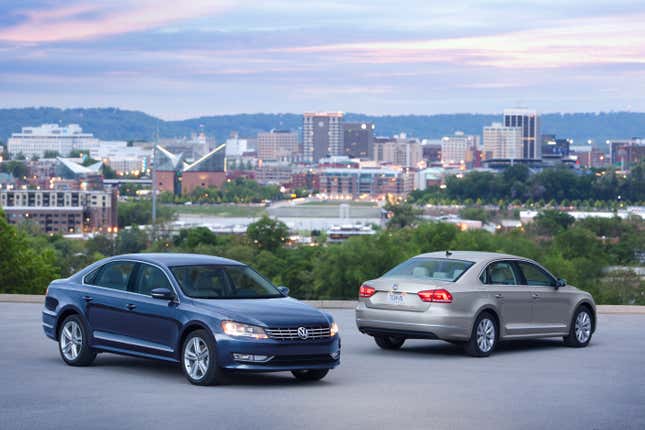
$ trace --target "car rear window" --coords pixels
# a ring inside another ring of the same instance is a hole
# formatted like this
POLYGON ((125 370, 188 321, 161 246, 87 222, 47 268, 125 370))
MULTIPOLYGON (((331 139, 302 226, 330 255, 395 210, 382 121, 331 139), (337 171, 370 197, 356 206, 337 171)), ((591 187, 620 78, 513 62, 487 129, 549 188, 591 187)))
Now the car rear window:
POLYGON ((383 275, 383 277, 409 277, 427 280, 437 280, 453 282, 457 281, 475 262, 443 258, 415 257, 400 264, 383 275))

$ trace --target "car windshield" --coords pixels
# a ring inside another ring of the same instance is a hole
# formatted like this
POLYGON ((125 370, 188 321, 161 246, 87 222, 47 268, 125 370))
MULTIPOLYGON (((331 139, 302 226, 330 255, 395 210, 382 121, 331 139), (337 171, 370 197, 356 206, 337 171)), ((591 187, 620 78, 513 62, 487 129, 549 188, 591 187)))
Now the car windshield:
POLYGON ((248 266, 226 266, 204 265, 194 265, 192 266, 180 266, 172 267, 171 270, 182 290, 188 297, 207 299, 254 299, 283 297, 276 287, 248 266))
POLYGON ((396 277, 408 277, 417 278, 425 280, 437 280, 455 282, 475 263, 467 261, 443 258, 412 258, 395 267, 382 276, 387 278, 396 277))

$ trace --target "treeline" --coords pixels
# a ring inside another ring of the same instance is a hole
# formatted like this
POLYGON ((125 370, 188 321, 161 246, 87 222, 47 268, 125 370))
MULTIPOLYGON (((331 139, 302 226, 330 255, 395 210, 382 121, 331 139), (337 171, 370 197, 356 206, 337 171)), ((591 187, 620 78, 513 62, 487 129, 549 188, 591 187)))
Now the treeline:
POLYGON ((289 287, 294 297, 305 299, 355 299, 360 283, 381 275, 395 265, 419 253, 450 249, 505 252, 538 260, 558 276, 567 279, 570 283, 593 293, 598 303, 621 304, 645 304, 645 285, 638 277, 627 272, 605 276, 602 269, 612 265, 635 265, 644 251, 645 234, 641 220, 601 219, 574 220, 556 211, 542 215, 523 232, 519 230, 494 234, 483 231, 460 231, 455 225, 440 223, 426 223, 400 228, 394 224, 372 236, 355 237, 341 244, 321 244, 317 246, 293 246, 288 244, 288 229, 283 223, 266 217, 251 225, 245 236, 217 235, 206 228, 187 229, 151 243, 147 232, 136 227, 120 230, 117 235, 95 237, 86 241, 64 239, 59 236, 45 236, 35 232, 25 233, 26 226, 16 228, 1 220, 0 275, 0 292, 42 293, 51 279, 61 276, 68 276, 91 262, 104 256, 132 252, 187 252, 217 255, 248 263, 277 284, 289 287))
POLYGON ((263 185, 253 180, 242 178, 237 178, 232 180, 227 180, 220 188, 216 187, 196 188, 192 193, 185 195, 177 196, 169 192, 165 192, 160 195, 160 201, 163 203, 183 203, 187 202, 198 203, 259 203, 268 200, 279 200, 284 198, 279 186, 275 185, 263 185))
POLYGON ((500 173, 473 171, 457 176, 448 176, 444 187, 430 187, 422 191, 418 190, 411 193, 408 201, 421 204, 448 201, 464 202, 466 200, 497 204, 502 203, 551 202, 586 206, 592 206, 597 202, 612 202, 612 204, 645 202, 645 160, 625 175, 619 174, 613 169, 579 172, 565 168, 549 168, 534 174, 524 165, 511 166, 500 173))

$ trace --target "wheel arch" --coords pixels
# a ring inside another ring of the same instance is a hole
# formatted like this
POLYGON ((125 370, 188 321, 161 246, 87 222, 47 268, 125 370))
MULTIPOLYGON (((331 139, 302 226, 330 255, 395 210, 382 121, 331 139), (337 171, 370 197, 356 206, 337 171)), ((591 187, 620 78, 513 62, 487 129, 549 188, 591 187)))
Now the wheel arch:
POLYGON ((88 328, 88 323, 81 310, 76 307, 77 306, 71 305, 67 305, 59 311, 59 314, 56 320, 54 327, 54 331, 56 340, 59 340, 61 324, 63 323, 65 319, 72 315, 78 315, 81 319, 84 325, 88 328))
POLYGON ((596 309, 593 303, 586 299, 582 299, 575 305, 573 309, 573 313, 570 320, 573 325, 573 320, 577 311, 582 307, 586 307, 589 311, 591 315, 592 323, 592 333, 594 333, 596 329, 596 323, 597 319, 596 314, 596 309))
MULTIPOLYGON (((210 333, 211 329, 204 322, 196 320, 187 322, 179 335, 177 346, 175 350, 177 354, 178 359, 181 361, 182 348, 185 340, 191 333, 197 330, 204 330, 210 333)), ((213 340, 215 343, 214 335, 213 340)))
POLYGON ((502 336, 502 322, 499 311, 496 307, 490 304, 486 304, 477 309, 470 325, 469 334, 469 338, 472 336, 474 328, 475 323, 481 314, 485 312, 491 314, 495 320, 497 327, 497 337, 499 340, 502 336))

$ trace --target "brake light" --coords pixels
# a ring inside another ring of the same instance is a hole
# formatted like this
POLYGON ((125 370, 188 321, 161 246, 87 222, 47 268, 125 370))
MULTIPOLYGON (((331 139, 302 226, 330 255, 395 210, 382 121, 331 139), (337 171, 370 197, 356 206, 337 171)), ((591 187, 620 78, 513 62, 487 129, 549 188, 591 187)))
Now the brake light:
POLYGON ((366 285, 361 285, 359 289, 359 297, 366 298, 368 298, 374 295, 376 291, 373 287, 366 285))
POLYGON ((453 298, 450 292, 444 289, 439 289, 437 290, 429 290, 421 291, 417 293, 421 300, 425 302, 450 303, 451 303, 453 298))

